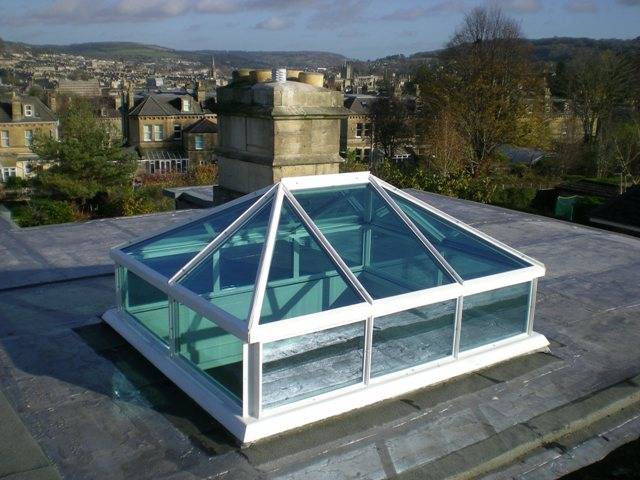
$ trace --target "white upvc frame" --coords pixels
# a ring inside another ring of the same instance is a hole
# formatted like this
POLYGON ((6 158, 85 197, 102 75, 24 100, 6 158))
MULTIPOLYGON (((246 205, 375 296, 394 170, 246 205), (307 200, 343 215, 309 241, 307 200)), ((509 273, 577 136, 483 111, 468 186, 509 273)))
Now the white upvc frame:
POLYGON ((115 247, 109 252, 117 267, 116 281, 117 303, 116 313, 109 315, 108 321, 158 367, 241 440, 250 441, 387 398, 430 384, 418 380, 440 378, 432 372, 467 372, 496 362, 490 359, 493 349, 525 353, 546 347, 548 343, 544 337, 532 331, 537 281, 546 272, 543 264, 374 177, 368 171, 345 174, 285 178, 281 182, 207 211, 202 215, 115 247), (435 258, 438 264, 454 278, 455 282, 428 289, 374 300, 306 212, 292 193, 298 190, 369 184, 435 258), (262 350, 265 343, 322 331, 359 322, 364 322, 363 382, 306 399, 264 410, 262 404, 262 350), (361 303, 260 325, 259 319, 266 289, 283 201, 290 204, 306 228, 329 256, 345 280, 364 299, 361 303), (179 281, 213 251, 236 232, 270 200, 272 204, 266 237, 260 260, 248 320, 239 319, 181 285, 179 281), (375 318, 419 307, 424 307, 449 300, 456 301, 452 354, 425 364, 371 378, 372 337, 375 318), (176 301, 181 303, 243 341, 243 405, 229 405, 230 397, 220 386, 210 385, 210 398, 203 398, 201 372, 195 373, 196 367, 177 354, 178 317, 176 301), (461 278, 390 196, 388 190, 496 247, 530 264, 520 269, 465 281, 461 278), (530 281, 527 327, 525 333, 461 353, 459 349, 464 297, 530 281), (185 227, 257 196, 261 196, 169 279, 125 253, 122 249, 140 244, 169 231, 185 227), (137 322, 130 328, 122 325, 129 317, 121 303, 124 267, 167 295, 168 302, 170 339, 167 354, 186 380, 174 378, 175 367, 169 366, 145 345, 156 338, 137 322), (457 362, 466 362, 480 355, 483 359, 460 370, 457 362), (145 341, 141 344, 137 337, 141 331, 145 341), (188 379, 194 377, 195 385, 187 385, 188 379))

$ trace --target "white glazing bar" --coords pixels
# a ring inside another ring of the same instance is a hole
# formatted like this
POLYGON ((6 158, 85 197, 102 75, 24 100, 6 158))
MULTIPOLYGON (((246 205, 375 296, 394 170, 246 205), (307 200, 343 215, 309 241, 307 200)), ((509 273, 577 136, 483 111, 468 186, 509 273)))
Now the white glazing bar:
POLYGON ((352 185, 367 183, 370 173, 368 172, 355 172, 335 174, 313 175, 298 177, 287 177, 282 179, 281 183, 290 191, 305 189, 330 187, 352 185))
POLYGON ((112 248, 121 249, 136 245, 163 234, 176 229, 182 228, 201 221, 212 215, 216 214, 250 199, 267 193, 274 186, 270 185, 261 189, 207 210, 203 213, 199 212, 200 214, 195 218, 191 218, 184 222, 168 225, 165 227, 155 230, 149 234, 143 235, 117 245, 112 248))
POLYGON ((295 211, 300 217, 304 224, 315 237, 332 259, 346 278, 350 285, 358 291, 368 304, 372 304, 373 300, 368 292, 351 271, 340 256, 334 249, 303 208, 285 186, 284 191, 286 197, 290 202, 295 211))
POLYGON ((460 296, 457 300, 456 304, 454 334, 453 357, 457 359, 459 354, 460 342, 461 331, 462 325, 462 317, 464 302, 464 297, 460 296))
POLYGON ((249 344, 245 343, 242 346, 242 369, 243 373, 242 392, 242 415, 245 419, 250 416, 250 400, 249 402, 250 394, 250 388, 249 359, 249 344))
POLYGON ((414 196, 409 194, 386 182, 375 177, 377 182, 385 188, 400 196, 404 199, 430 212, 448 222, 475 236, 480 238, 493 246, 505 251, 520 259, 537 266, 545 268, 543 263, 507 245, 475 228, 455 218, 425 202, 414 196))
POLYGON ((530 288, 529 301, 528 315, 527 322, 527 332, 530 336, 533 331, 533 326, 534 320, 537 290, 538 278, 532 280, 530 288))
POLYGON ((208 244, 202 250, 175 273, 169 280, 170 283, 174 283, 179 280, 189 271, 194 267, 212 251, 232 235, 271 198, 271 192, 267 192, 264 196, 251 206, 229 225, 215 238, 208 244))
POLYGON ((176 355, 178 351, 179 321, 179 312, 178 303, 173 298, 169 296, 168 299, 169 328, 169 344, 170 354, 172 357, 176 355))
POLYGON ((254 343, 248 345, 248 400, 248 414, 255 418, 260 418, 262 411, 262 343, 254 343))
POLYGON ((365 338, 364 353, 363 378, 364 384, 368 385, 370 380, 371 374, 372 350, 373 331, 374 323, 374 317, 371 316, 366 319, 365 325, 365 338))
POLYGON ((115 275, 116 293, 116 306, 119 311, 123 310, 122 300, 123 286, 124 268, 119 265, 116 265, 115 275))
POLYGON ((282 185, 278 184, 271 210, 265 242, 262 249, 251 305, 248 322, 250 331, 258 323, 265 294, 269 271, 275 246, 275 242, 279 223, 281 210, 284 194, 282 185))
POLYGON ((399 207, 382 187, 377 184, 376 178, 372 176, 371 179, 371 186, 382 196, 384 200, 389 206, 403 221, 407 226, 419 239, 423 244, 435 258, 438 263, 448 272, 457 283, 462 284, 465 282, 463 280, 458 274, 431 243, 413 223, 400 207, 399 207))

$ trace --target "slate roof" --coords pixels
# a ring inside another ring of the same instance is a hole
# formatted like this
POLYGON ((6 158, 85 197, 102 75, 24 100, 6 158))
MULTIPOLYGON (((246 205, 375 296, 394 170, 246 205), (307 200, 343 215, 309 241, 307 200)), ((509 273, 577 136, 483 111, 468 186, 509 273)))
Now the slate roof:
POLYGON ((160 93, 162 94, 151 94, 145 97, 130 111, 129 115, 134 116, 167 116, 190 115, 200 115, 212 112, 207 109, 203 109, 201 105, 197 102, 195 98, 188 94, 181 95, 160 93), (191 108, 189 112, 183 112, 181 109, 181 99, 188 99, 191 103, 191 108))
POLYGON ((17 122, 12 119, 12 104, 11 97, 7 96, 0 97, 0 123, 22 123, 45 122, 53 122, 57 120, 56 115, 37 97, 25 95, 17 95, 23 105, 26 104, 32 104, 34 107, 34 115, 31 117, 26 117, 22 116, 17 122))
POLYGON ((213 122, 206 118, 202 118, 196 122, 184 128, 183 131, 185 133, 191 133, 195 134, 206 133, 218 133, 218 128, 217 124, 213 122))
POLYGON ((350 96, 346 97, 343 105, 350 110, 352 114, 365 115, 370 114, 370 108, 372 104, 375 100, 375 97, 350 96))
POLYGON ((631 227, 640 230, 640 184, 630 188, 624 193, 611 199, 607 202, 593 211, 590 218, 593 222, 598 223, 602 221, 609 222, 631 227))

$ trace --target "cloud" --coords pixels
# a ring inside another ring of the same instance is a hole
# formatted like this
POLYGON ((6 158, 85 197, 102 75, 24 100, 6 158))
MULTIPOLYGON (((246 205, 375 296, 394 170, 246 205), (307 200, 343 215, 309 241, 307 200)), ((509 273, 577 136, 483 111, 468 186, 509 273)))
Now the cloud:
POLYGON ((599 10, 596 4, 593 0, 568 0, 564 6, 565 10, 571 13, 595 13, 599 10))
POLYGON ((538 12, 542 9, 542 5, 540 0, 496 0, 492 3, 500 7, 505 11, 508 12, 521 14, 534 13, 538 12))
POLYGON ((309 28, 316 29, 334 29, 338 26, 347 22, 352 24, 364 20, 364 11, 365 13, 372 0, 334 0, 319 3, 315 13, 310 16, 308 24, 309 28))
POLYGON ((436 3, 436 4, 429 7, 415 6, 417 7, 402 9, 398 9, 388 14, 381 17, 382 20, 395 21, 414 21, 430 15, 449 12, 460 13, 467 11, 468 8, 465 2, 461 0, 450 0, 436 3))
POLYGON ((253 28, 258 29, 276 31, 285 29, 293 25, 293 23, 291 20, 280 17, 271 17, 257 23, 253 28))
POLYGON ((616 0, 617 3, 621 5, 628 6, 640 6, 640 0, 616 0))

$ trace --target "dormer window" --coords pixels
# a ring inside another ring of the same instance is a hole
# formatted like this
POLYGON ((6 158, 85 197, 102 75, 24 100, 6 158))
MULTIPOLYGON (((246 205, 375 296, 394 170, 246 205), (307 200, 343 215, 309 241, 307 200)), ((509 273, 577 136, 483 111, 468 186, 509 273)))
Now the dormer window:
POLYGON ((191 101, 188 99, 182 99, 182 107, 181 111, 184 112, 190 112, 191 110, 191 101))
POLYGON ((27 104, 25 104, 24 107, 24 116, 27 117, 33 117, 34 113, 34 110, 33 105, 27 104))

